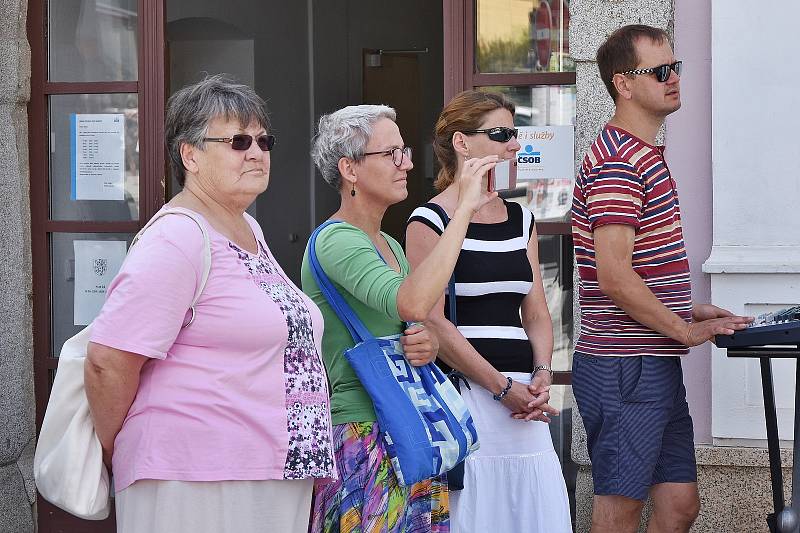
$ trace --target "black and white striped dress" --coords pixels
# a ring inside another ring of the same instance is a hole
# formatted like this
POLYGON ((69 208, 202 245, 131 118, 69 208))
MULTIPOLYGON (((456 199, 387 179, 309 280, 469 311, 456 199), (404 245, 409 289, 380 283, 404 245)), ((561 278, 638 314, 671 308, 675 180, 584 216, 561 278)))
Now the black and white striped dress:
MULTIPOLYGON (((527 247, 534 225, 534 217, 530 210, 516 203, 504 201, 508 215, 506 221, 498 223, 470 223, 455 269, 457 321, 458 330, 489 363, 500 372, 531 372, 533 368, 533 356, 531 344, 521 324, 520 307, 523 299, 531 290, 533 274, 527 255, 527 247)), ((414 210, 409 220, 423 223, 439 235, 443 234, 444 222, 429 202, 414 210)), ((449 301, 445 299, 445 316, 449 318, 449 301)))
MULTIPOLYGON (((464 490, 449 493, 451 533, 465 533, 475 531, 521 531, 533 533, 571 533, 568 495, 559 460, 553 446, 548 425, 540 421, 526 422, 511 418, 506 407, 492 398, 492 393, 470 381, 470 387, 461 387, 462 398, 469 409, 479 436, 480 448, 465 460, 464 490)), ((488 224, 470 223, 455 270, 458 330, 493 367, 505 375, 525 385, 529 384, 533 363, 532 347, 521 324, 520 309, 522 301, 532 287, 534 275, 526 252, 534 225, 533 215, 526 207, 506 201, 507 221, 488 224)), ((430 203, 413 211, 409 220, 423 223, 441 236, 445 224, 430 203)), ((445 316, 450 316, 446 303, 445 316)))

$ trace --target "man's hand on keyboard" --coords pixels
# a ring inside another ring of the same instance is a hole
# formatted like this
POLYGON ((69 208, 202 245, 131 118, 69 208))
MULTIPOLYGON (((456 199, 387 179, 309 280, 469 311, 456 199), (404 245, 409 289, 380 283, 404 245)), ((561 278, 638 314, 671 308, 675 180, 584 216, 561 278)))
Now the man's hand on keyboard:
POLYGON ((717 335, 729 335, 738 330, 744 329, 753 321, 752 317, 737 316, 729 311, 710 304, 694 304, 692 311, 692 322, 688 326, 684 343, 688 346, 695 346, 712 339, 717 335))
MULTIPOLYGON (((728 310, 709 304, 694 304, 692 310, 692 318, 694 322, 700 322, 720 318, 735 317, 735 315, 728 310)), ((738 317, 746 319, 746 323, 752 322, 753 317, 738 317)))

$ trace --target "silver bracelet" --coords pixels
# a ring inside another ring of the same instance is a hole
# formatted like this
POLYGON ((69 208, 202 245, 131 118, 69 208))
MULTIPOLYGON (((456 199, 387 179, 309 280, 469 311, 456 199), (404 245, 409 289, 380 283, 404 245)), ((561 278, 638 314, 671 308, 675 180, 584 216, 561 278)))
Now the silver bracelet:
POLYGON ((546 364, 541 364, 536 366, 535 366, 531 374, 532 378, 539 370, 545 370, 549 372, 551 380, 552 380, 553 374, 554 373, 550 366, 546 364))

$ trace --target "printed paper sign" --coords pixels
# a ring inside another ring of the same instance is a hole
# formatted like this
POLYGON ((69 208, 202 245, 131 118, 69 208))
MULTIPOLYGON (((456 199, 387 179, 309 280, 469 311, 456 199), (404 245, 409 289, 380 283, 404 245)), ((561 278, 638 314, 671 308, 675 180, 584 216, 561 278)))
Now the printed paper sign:
POLYGON ((574 154, 574 126, 538 126, 536 127, 520 127, 518 140, 522 148, 517 152, 517 182, 527 187, 527 203, 537 220, 560 219, 564 218, 571 208, 575 169, 574 154))
POLYGON ((519 128, 518 141, 522 147, 517 153, 518 170, 517 181, 537 179, 574 178, 574 126, 530 126, 519 128))
POLYGON ((107 288, 120 269, 126 255, 127 245, 126 241, 104 241, 74 240, 75 269, 74 302, 74 325, 88 325, 98 314, 105 300, 107 288))
POLYGON ((71 175, 72 179, 71 194, 72 200, 125 200, 124 186, 125 172, 125 138, 124 134, 125 120, 124 114, 71 114, 71 175))

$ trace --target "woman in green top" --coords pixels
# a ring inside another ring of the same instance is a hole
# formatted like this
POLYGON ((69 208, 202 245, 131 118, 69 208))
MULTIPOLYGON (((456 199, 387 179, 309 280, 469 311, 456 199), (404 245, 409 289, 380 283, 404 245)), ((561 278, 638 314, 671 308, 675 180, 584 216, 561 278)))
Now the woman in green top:
MULTIPOLYGON (((443 292, 454 268, 471 216, 497 194, 489 194, 480 186, 483 175, 498 162, 497 156, 466 160, 459 178, 458 205, 447 228, 430 255, 413 273, 398 242, 379 230, 386 208, 407 198, 406 175, 413 166, 410 147, 405 146, 395 121, 395 110, 384 105, 349 106, 321 118, 311 154, 325 181, 340 193, 341 205, 331 218, 345 222, 326 227, 317 237, 315 252, 319 262, 337 290, 376 337, 404 333, 401 339, 407 359, 414 365, 424 365, 435 358, 438 347, 436 338, 418 324, 405 328, 405 322, 423 322, 443 292)), ((315 488, 311 532, 447 532, 449 515, 446 486, 433 479, 406 488, 399 485, 378 435, 379 429, 371 400, 345 358, 344 351, 354 344, 347 330, 323 296, 310 271, 307 249, 301 272, 303 290, 318 304, 325 321, 322 350, 330 384, 334 446, 339 479, 315 488)))

